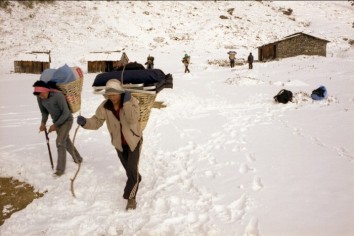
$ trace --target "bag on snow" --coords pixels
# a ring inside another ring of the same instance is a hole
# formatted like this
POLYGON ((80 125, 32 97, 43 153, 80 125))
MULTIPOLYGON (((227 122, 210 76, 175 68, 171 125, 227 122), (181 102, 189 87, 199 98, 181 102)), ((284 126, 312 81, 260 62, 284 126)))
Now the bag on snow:
POLYGON ((283 103, 285 104, 289 102, 289 101, 292 102, 293 94, 292 92, 288 90, 283 89, 281 90, 280 90, 278 94, 275 97, 274 95, 274 100, 279 103, 283 103))
POLYGON ((320 87, 312 91, 311 98, 314 100, 320 100, 324 99, 327 95, 327 91, 325 87, 326 86, 320 86, 320 87))

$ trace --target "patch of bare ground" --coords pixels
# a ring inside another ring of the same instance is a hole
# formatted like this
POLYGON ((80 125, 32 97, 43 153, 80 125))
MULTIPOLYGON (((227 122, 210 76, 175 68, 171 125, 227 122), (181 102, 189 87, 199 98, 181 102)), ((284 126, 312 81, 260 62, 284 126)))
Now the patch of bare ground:
POLYGON ((44 196, 44 193, 36 192, 34 191, 34 187, 27 183, 19 181, 15 179, 7 177, 0 177, 0 226, 14 213, 23 209, 33 201, 33 200, 44 196))

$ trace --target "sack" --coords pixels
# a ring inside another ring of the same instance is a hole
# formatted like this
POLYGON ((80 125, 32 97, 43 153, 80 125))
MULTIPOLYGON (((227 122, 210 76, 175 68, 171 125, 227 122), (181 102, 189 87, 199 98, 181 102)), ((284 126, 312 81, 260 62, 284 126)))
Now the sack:
POLYGON ((55 71, 50 80, 51 81, 56 83, 57 84, 64 84, 72 82, 76 79, 76 75, 74 70, 66 64, 64 66, 60 67, 55 71))
POLYGON ((312 91, 311 98, 314 100, 320 100, 324 99, 327 95, 327 91, 325 87, 324 86, 320 86, 320 87, 312 91))
POLYGON ((289 101, 292 102, 293 94, 292 92, 288 90, 282 89, 275 97, 274 95, 274 100, 279 103, 283 103, 285 104, 289 102, 289 101))

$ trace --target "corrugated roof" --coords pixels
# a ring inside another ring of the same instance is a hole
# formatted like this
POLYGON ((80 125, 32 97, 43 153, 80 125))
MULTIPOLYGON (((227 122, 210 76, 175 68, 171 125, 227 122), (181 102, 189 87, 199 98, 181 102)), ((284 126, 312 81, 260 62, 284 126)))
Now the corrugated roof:
POLYGON ((46 62, 50 62, 50 52, 22 52, 24 53, 20 53, 16 58, 15 61, 31 61, 46 62))
POLYGON ((119 51, 115 51, 97 52, 92 52, 86 56, 86 61, 119 61, 121 57, 122 52, 118 50, 119 51))

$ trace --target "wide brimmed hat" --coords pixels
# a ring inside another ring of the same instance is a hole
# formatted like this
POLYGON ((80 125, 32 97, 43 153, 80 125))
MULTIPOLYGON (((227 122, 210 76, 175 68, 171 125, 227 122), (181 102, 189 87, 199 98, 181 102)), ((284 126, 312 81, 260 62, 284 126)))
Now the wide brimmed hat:
POLYGON ((109 79, 111 80, 107 81, 104 94, 107 95, 115 95, 125 93, 125 91, 122 86, 120 81, 116 79, 109 79))

